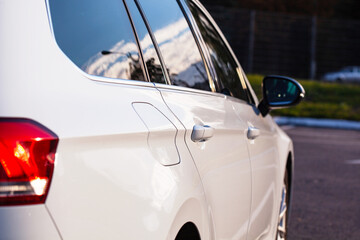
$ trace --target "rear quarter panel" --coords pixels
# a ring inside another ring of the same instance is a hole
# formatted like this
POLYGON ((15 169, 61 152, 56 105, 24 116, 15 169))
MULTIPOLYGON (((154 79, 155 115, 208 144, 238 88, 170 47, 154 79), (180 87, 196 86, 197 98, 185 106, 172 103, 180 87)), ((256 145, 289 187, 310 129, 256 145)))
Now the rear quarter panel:
MULTIPOLYGON (((151 103, 170 118, 178 129, 178 136, 184 138, 184 131, 165 106, 159 93, 151 83, 135 82, 108 79, 100 81, 84 74, 63 54, 56 44, 50 28, 45 1, 13 0, 15 1, 0 0, 0 117, 23 117, 32 119, 44 125, 56 133, 60 139, 56 156, 54 174, 46 203, 36 210, 41 221, 28 226, 36 237, 39 230, 38 225, 43 221, 47 222, 43 227, 53 224, 48 230, 57 228, 63 239, 114 239, 173 239, 185 220, 195 222, 204 239, 209 239, 208 213, 203 189, 191 156, 184 143, 177 146, 181 155, 181 164, 168 167, 161 165, 147 147, 148 130, 132 107, 132 102, 146 102, 151 103)), ((7 209, 0 207, 1 216, 15 214, 17 207, 7 209)), ((2 237, 8 234, 1 231, 2 237)), ((46 235, 49 240, 52 235, 46 235)))

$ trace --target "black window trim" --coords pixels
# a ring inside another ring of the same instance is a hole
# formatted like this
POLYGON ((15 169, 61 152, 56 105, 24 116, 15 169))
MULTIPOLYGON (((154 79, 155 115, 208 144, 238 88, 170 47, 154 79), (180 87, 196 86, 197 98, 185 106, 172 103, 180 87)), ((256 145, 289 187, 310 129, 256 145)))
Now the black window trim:
MULTIPOLYGON (((124 2, 127 1, 134 1, 141 16, 144 23, 146 27, 157 54, 163 71, 162 71, 164 75, 166 84, 168 85, 172 85, 171 82, 170 77, 167 71, 163 69, 166 69, 164 60, 157 42, 149 23, 147 18, 141 5, 139 1, 137 0, 123 0, 124 2)), ((144 67, 145 68, 147 67, 143 61, 144 67)), ((139 47, 141 48, 140 41, 139 43, 139 47)), ((134 27, 134 31, 136 31, 135 26, 134 27)), ((148 75, 149 80, 150 82, 150 78, 148 75)), ((130 12, 129 15, 131 15, 130 12)))
POLYGON ((220 83, 218 80, 215 69, 211 60, 211 58, 205 42, 202 37, 201 33, 193 16, 187 4, 184 0, 177 0, 181 6, 192 31, 193 35, 200 50, 203 58, 203 60, 208 68, 210 76, 216 88, 215 92, 219 92, 220 87, 221 89, 220 83))
MULTIPOLYGON (((232 49, 226 39, 222 32, 214 20, 209 13, 201 3, 197 0, 188 0, 195 4, 195 5, 204 15, 209 21, 215 29, 218 34, 225 45, 234 61, 235 61, 236 65, 243 74, 244 80, 247 88, 246 91, 248 96, 248 100, 247 102, 252 105, 257 106, 259 102, 247 78, 245 73, 242 68, 232 49)), ((212 72, 216 75, 213 77, 215 77, 217 84, 217 91, 219 94, 221 90, 217 75, 213 65, 211 59, 207 59, 207 61, 210 61, 210 65, 212 69, 212 72)), ((195 35, 196 38, 200 38, 203 43, 204 41, 200 33, 195 35)), ((208 50, 206 46, 201 47, 209 54, 208 50)), ((198 28, 196 24, 197 23, 192 23, 193 27, 197 29, 198 28)), ((179 0, 182 1, 184 5, 187 6, 186 2, 183 2, 185 0, 179 0)), ((228 96, 229 97, 233 98, 234 97, 228 96)))
POLYGON ((200 39, 197 32, 195 31, 194 24, 195 23, 190 11, 187 7, 186 3, 185 3, 181 0, 176 0, 187 22, 198 49, 199 51, 208 77, 209 85, 211 92, 217 92, 218 86, 218 82, 213 80, 215 79, 214 78, 211 72, 211 67, 209 66, 209 62, 206 58, 204 51, 204 49, 206 50, 203 43, 200 43, 200 39))
POLYGON ((149 82, 150 82, 150 79, 149 74, 144 61, 143 53, 138 36, 133 20, 133 19, 128 8, 128 6, 126 2, 126 0, 122 0, 123 3, 129 19, 129 21, 131 25, 137 46, 139 53, 141 61, 141 67, 146 81, 149 82))

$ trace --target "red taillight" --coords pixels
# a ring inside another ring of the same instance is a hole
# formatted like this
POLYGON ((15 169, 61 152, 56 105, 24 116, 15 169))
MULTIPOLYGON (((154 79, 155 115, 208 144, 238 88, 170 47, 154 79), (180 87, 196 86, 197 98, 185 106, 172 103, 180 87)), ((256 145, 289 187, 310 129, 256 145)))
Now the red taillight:
POLYGON ((53 171, 55 155, 58 142, 58 137, 52 132, 38 123, 28 119, 0 118, 0 205, 12 205, 31 204, 44 203, 48 192, 53 171))

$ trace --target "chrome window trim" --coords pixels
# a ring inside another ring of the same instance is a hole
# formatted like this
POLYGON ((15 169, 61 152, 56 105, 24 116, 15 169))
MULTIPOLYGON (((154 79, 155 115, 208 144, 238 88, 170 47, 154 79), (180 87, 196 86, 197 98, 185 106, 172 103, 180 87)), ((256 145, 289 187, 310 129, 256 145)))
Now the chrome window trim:
POLYGON ((163 91, 182 92, 192 94, 198 94, 205 95, 227 99, 235 102, 239 102, 243 104, 249 105, 250 103, 244 100, 230 96, 224 94, 219 92, 214 92, 185 87, 179 86, 169 85, 157 83, 154 83, 154 85, 159 91, 163 91))
POLYGON ((217 93, 219 92, 214 92, 203 90, 192 88, 180 86, 170 85, 162 84, 158 83, 154 83, 155 87, 160 90, 169 90, 182 92, 197 93, 195 94, 210 95, 215 96, 219 95, 221 96, 225 96, 225 95, 217 93))
POLYGON ((76 70, 82 74, 84 76, 90 80, 98 82, 111 83, 116 84, 129 85, 147 87, 155 87, 154 83, 153 82, 134 80, 123 79, 117 78, 111 78, 100 76, 99 76, 88 74, 82 70, 75 64, 72 61, 71 64, 76 67, 76 70))

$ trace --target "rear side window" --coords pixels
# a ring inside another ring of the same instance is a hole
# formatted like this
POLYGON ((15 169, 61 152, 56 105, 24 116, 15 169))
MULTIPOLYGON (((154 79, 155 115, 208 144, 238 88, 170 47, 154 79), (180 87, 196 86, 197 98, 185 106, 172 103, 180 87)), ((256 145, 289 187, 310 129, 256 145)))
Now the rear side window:
POLYGON ((187 1, 189 8, 192 13, 211 56, 212 61, 218 78, 219 84, 221 87, 220 91, 225 94, 247 101, 249 101, 248 97, 247 88, 242 71, 237 65, 234 59, 217 31, 208 19, 198 7, 190 1, 187 1))
POLYGON ((50 0, 49 2, 52 22, 55 36, 57 42, 62 51, 80 68, 88 74, 105 77, 122 79, 145 80, 141 64, 140 56, 132 28, 126 11, 122 1, 118 0, 103 0, 99 1, 91 0, 50 0))
POLYGON ((158 44, 168 72, 173 85, 211 91, 205 67, 198 47, 183 13, 176 0, 138 0, 147 18, 153 33, 158 44))

